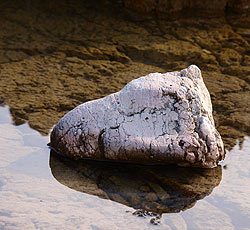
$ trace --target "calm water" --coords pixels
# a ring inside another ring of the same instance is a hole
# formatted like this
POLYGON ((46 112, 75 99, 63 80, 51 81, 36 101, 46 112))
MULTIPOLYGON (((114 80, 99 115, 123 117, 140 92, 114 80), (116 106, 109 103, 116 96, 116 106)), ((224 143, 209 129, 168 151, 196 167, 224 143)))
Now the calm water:
MULTIPOLYGON (((250 170, 250 138, 246 136, 241 150, 237 144, 227 156, 224 162, 212 174, 196 171, 191 183, 195 183, 195 179, 202 175, 201 186, 205 188, 199 193, 199 184, 194 194, 199 194, 190 200, 186 199, 189 195, 182 196, 185 191, 185 186, 181 188, 180 184, 186 184, 177 177, 170 176, 173 188, 177 185, 174 191, 167 191, 175 202, 172 206, 168 202, 166 208, 162 207, 163 203, 150 207, 161 215, 161 223, 153 226, 149 221, 154 217, 147 215, 141 217, 134 215, 136 202, 125 197, 129 194, 135 198, 140 191, 133 185, 138 178, 136 174, 130 180, 123 192, 113 186, 113 191, 105 190, 105 182, 109 186, 110 177, 105 177, 106 171, 102 171, 103 177, 98 182, 90 172, 85 178, 85 184, 80 180, 79 171, 83 170, 84 164, 78 164, 75 171, 69 165, 75 163, 66 164, 59 158, 50 156, 50 151, 46 144, 49 142, 49 136, 42 136, 25 124, 18 126, 13 125, 8 107, 0 107, 0 190, 0 229, 125 229, 227 229, 250 229, 250 170), (93 190, 84 188, 86 185, 92 186, 93 190), (179 196, 174 197, 177 192, 179 196), (125 202, 121 197, 127 199, 125 202), (117 198, 115 195, 117 190, 117 198)), ((125 181, 130 175, 118 173, 113 181, 121 180, 114 186, 121 188, 125 181)), ((98 174, 98 167, 105 168, 99 163, 86 163, 85 168, 94 171, 98 174)), ((191 175, 189 169, 172 168, 166 172, 170 175, 175 174, 176 170, 186 170, 187 175, 191 175)), ((147 193, 139 202, 152 201, 152 191, 147 193)), ((153 188, 157 196, 161 196, 163 192, 153 188)), ((150 183, 150 178, 144 177, 144 183, 150 183)), ((143 170, 143 166, 138 167, 143 170)), ((146 167, 144 171, 149 171, 146 167)), ((122 172, 122 168, 118 169, 122 172)))

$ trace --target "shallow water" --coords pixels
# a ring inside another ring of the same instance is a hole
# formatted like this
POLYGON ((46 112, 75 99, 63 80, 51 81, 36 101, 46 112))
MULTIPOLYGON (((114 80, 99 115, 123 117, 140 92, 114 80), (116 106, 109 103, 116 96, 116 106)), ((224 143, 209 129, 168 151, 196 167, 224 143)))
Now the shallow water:
POLYGON ((246 137, 241 150, 237 144, 218 168, 210 170, 205 170, 178 168, 153 169, 149 167, 125 165, 117 167, 113 165, 108 166, 102 163, 86 162, 77 163, 71 160, 54 156, 46 145, 49 140, 49 136, 42 136, 25 124, 18 126, 13 125, 8 106, 0 107, 0 164, 0 229, 66 229, 94 229, 220 229, 250 229, 250 192, 249 188, 250 180, 250 138, 246 137), (159 225, 153 226, 149 221, 155 217, 146 214, 142 217, 132 214, 138 209, 147 209, 157 214, 161 221, 159 225))
POLYGON ((109 1, 102 1, 98 4, 87 1, 49 1, 37 2, 15 0, 2 2, 0 13, 0 229, 179 229, 237 229, 245 230, 250 229, 250 111, 250 19, 247 15, 239 17, 226 15, 219 18, 183 18, 170 20, 160 16, 144 17, 120 9, 120 5, 108 4, 109 1), (47 147, 50 129, 66 112, 83 102, 104 96, 120 89, 130 80, 152 72, 166 72, 185 68, 191 64, 198 65, 211 95, 217 128, 221 134, 227 150, 226 158, 219 167, 211 170, 192 169, 169 166, 159 167, 146 167, 141 165, 117 164, 104 164, 99 162, 83 161, 76 162, 56 155, 47 147), (151 225, 155 221, 160 221, 159 225, 151 225))

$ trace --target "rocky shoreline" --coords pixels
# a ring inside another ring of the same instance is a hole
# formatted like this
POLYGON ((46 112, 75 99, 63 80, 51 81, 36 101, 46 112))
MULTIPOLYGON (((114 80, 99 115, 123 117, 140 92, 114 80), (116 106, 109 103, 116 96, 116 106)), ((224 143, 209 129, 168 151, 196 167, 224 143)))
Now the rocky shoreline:
POLYGON ((159 17, 137 14, 121 9, 119 4, 110 3, 95 5, 89 2, 75 1, 71 3, 63 3, 47 2, 31 4, 27 1, 14 1, 10 3, 2 3, 0 18, 0 99, 9 107, 15 124, 21 124, 28 121, 29 125, 44 135, 48 134, 51 128, 65 113, 84 102, 102 97, 119 90, 128 82, 140 76, 155 72, 163 73, 185 68, 191 64, 195 64, 200 67, 206 85, 211 95, 217 129, 221 134, 226 148, 231 149, 238 139, 241 143, 245 135, 250 135, 250 92, 250 32, 248 27, 250 18, 242 14, 241 17, 230 15, 219 17, 191 17, 166 19, 163 14, 159 17))

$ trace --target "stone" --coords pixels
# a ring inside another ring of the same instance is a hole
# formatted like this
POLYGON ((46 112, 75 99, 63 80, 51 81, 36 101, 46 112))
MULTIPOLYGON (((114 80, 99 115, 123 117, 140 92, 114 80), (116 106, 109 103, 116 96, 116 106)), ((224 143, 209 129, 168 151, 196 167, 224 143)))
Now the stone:
POLYGON ((183 166, 191 166, 209 168, 215 167, 225 156, 223 144, 222 140, 214 125, 212 113, 212 106, 209 93, 203 81, 201 72, 197 66, 193 65, 178 72, 171 72, 163 74, 159 73, 153 73, 143 77, 133 80, 118 92, 97 100, 89 101, 78 106, 63 117, 54 128, 51 134, 51 141, 50 146, 57 152, 77 159, 81 158, 86 159, 119 161, 152 164, 175 164, 183 166))
POLYGON ((155 11, 162 13, 172 13, 185 12, 189 11, 197 14, 198 13, 206 12, 209 15, 213 15, 217 14, 218 15, 222 13, 230 13, 232 12, 243 15, 245 13, 249 12, 250 4, 250 0, 236 0, 238 1, 230 0, 223 0, 219 1, 213 0, 160 0, 156 1, 150 0, 123 0, 125 7, 131 10, 143 13, 151 13, 155 11))
MULTIPOLYGON (((155 72, 165 72, 169 70, 180 70, 187 67, 191 63, 198 65, 202 70, 202 76, 211 95, 216 126, 222 137, 225 147, 228 151, 245 136, 250 136, 250 123, 245 120, 249 118, 250 106, 241 101, 250 102, 250 38, 249 34, 250 14, 232 15, 225 11, 226 16, 218 17, 213 14, 202 13, 204 17, 188 17, 185 13, 173 18, 169 13, 159 14, 145 20, 145 14, 131 12, 127 14, 127 10, 113 1, 100 1, 98 5, 93 1, 85 1, 84 6, 81 1, 70 1, 59 8, 56 2, 49 4, 34 3, 31 10, 26 6, 28 1, 17 1, 9 3, 0 15, 1 26, 0 47, 0 104, 9 106, 14 125, 18 125, 26 123, 41 134, 47 136, 61 117, 81 103, 103 97, 120 90, 128 82, 140 76, 155 72), (51 11, 56 13, 57 17, 49 17, 51 11), (232 55, 233 49, 237 55, 235 61, 232 55), (230 97, 233 92, 235 96, 233 104, 230 97), (32 24, 32 28, 27 35, 27 29, 32 24), (15 29, 11 29, 15 20, 15 29), (225 54, 230 53, 230 58, 225 54)), ((157 8, 164 10, 161 5, 166 1, 159 1, 157 8)), ((231 1, 229 8, 242 1, 231 1)), ((171 0, 172 5, 176 8, 177 2, 171 0)), ((199 10, 194 9, 192 15, 199 10)), ((151 1, 143 1, 147 4, 151 1)))

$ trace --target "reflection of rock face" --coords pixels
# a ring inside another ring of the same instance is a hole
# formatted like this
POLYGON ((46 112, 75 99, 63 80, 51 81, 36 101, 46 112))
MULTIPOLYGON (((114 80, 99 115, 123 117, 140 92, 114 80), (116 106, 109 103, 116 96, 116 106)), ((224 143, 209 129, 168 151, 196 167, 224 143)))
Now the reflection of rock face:
POLYGON ((128 162, 149 163, 153 164, 158 163, 165 164, 174 163, 178 165, 209 168, 215 167, 225 156, 223 145, 221 138, 214 126, 214 122, 212 114, 212 106, 209 93, 203 81, 201 72, 197 66, 193 65, 184 70, 162 74, 158 73, 154 73, 141 77, 130 82, 120 91, 100 99, 91 101, 80 105, 65 115, 57 124, 54 128, 51 134, 51 141, 50 146, 60 153, 77 159, 81 158, 86 159, 124 161, 128 162))
POLYGON ((89 194, 98 196, 105 199, 109 199, 137 209, 143 209, 155 212, 159 214, 163 213, 176 212, 190 208, 196 203, 196 201, 203 198, 211 193, 214 187, 218 186, 221 180, 222 172, 221 167, 210 169, 185 168, 169 166, 156 166, 158 167, 123 164, 112 164, 100 162, 82 161, 75 161, 59 156, 51 151, 50 161, 50 165, 52 173, 59 182, 75 190, 89 194))

